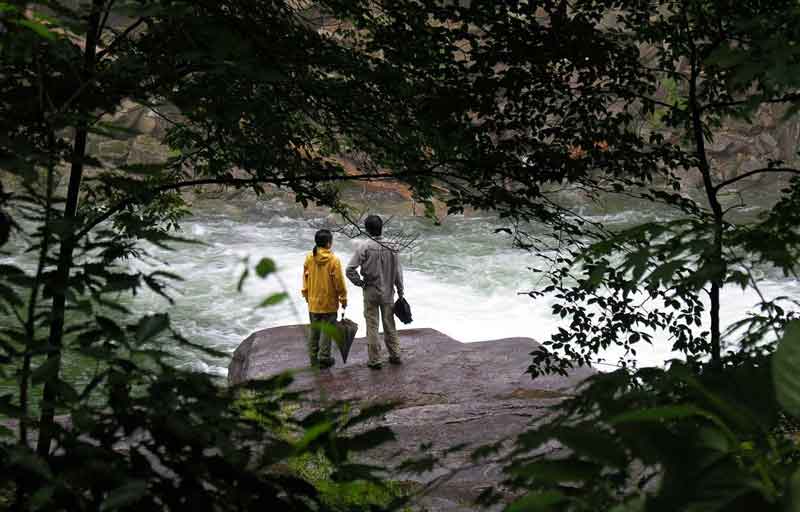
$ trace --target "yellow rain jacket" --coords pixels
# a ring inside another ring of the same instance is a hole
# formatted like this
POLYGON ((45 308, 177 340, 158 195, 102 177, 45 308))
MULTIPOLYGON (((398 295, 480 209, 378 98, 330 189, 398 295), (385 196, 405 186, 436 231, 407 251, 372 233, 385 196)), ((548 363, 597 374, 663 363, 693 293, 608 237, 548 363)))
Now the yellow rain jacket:
POLYGON ((340 260, 330 249, 317 248, 316 255, 309 253, 306 258, 304 265, 302 294, 308 303, 309 313, 337 313, 340 303, 344 308, 347 304, 347 292, 340 260))

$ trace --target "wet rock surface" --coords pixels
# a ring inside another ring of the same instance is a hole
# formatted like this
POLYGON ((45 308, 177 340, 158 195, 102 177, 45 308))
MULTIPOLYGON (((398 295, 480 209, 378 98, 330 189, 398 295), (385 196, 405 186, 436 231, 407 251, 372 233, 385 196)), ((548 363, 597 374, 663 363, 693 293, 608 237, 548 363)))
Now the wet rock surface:
POLYGON ((404 365, 385 365, 379 372, 366 367, 366 340, 360 337, 354 342, 347 364, 343 365, 335 345, 336 365, 329 370, 312 371, 307 368, 308 360, 305 344, 305 326, 285 326, 252 333, 237 349, 229 368, 229 381, 233 384, 266 377, 288 370, 298 370, 294 386, 307 391, 309 398, 352 401, 355 405, 391 401, 399 405, 381 419, 381 424, 391 426, 397 437, 397 442, 375 449, 369 457, 386 465, 420 454, 420 447, 425 446, 424 453, 438 457, 445 467, 420 475, 399 475, 400 479, 415 481, 423 485, 437 484, 421 503, 427 510, 471 510, 470 502, 487 487, 497 487, 503 478, 500 465, 490 460, 474 465, 470 462, 468 449, 446 454, 448 448, 465 443, 474 447, 514 437, 543 415, 564 396, 572 392, 581 381, 594 372, 590 369, 578 369, 566 377, 550 376, 532 380, 526 370, 530 361, 529 353, 539 344, 528 338, 511 338, 475 343, 462 343, 432 329, 399 330, 404 365))

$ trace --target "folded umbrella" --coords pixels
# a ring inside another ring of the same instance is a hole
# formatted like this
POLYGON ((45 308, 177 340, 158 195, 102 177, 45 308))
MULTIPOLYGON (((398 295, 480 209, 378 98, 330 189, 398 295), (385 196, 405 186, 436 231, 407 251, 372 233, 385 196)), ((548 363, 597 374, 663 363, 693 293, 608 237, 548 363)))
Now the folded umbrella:
POLYGON ((358 329, 358 324, 349 319, 345 318, 343 312, 341 320, 336 323, 336 327, 339 332, 340 336, 335 337, 334 339, 340 351, 342 357, 342 361, 346 363, 349 353, 358 329))

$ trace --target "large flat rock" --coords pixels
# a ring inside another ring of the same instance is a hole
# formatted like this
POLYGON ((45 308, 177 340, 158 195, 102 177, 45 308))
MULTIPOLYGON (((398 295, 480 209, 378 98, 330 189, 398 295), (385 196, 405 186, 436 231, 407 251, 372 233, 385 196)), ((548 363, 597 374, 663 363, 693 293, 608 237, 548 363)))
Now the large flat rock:
MULTIPOLYGON (((380 372, 367 368, 366 340, 360 337, 354 342, 347 364, 343 364, 334 345, 336 365, 329 370, 313 371, 307 368, 308 360, 305 343, 306 326, 294 325, 263 330, 250 335, 235 351, 228 375, 231 384, 267 377, 284 371, 297 370, 295 386, 306 391, 312 399, 345 400, 358 404, 386 401, 397 402, 399 406, 382 419, 382 423, 391 427, 397 435, 397 442, 377 449, 371 456, 384 463, 417 455, 420 445, 432 445, 426 452, 441 456, 447 448, 462 443, 478 446, 514 437, 547 412, 549 408, 574 390, 579 383, 594 372, 587 368, 576 370, 566 377, 551 376, 532 379, 526 371, 531 359, 529 354, 539 345, 530 338, 510 338, 474 343, 462 343, 433 329, 411 329, 398 331, 404 364, 400 366, 386 365, 380 372)), ((403 475, 426 485, 447 474, 446 481, 436 487, 425 503, 429 510, 459 510, 486 487, 496 487, 502 479, 500 465, 490 461, 472 467, 466 450, 443 457, 444 468, 422 475, 403 475)))

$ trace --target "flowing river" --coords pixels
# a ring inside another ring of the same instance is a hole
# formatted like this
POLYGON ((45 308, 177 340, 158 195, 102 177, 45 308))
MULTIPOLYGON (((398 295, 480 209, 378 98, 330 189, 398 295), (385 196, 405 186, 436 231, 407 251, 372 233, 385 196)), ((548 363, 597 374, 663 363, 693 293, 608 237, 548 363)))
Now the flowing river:
MULTIPOLYGON (((202 242, 198 245, 177 244, 171 251, 149 246, 150 259, 129 263, 142 271, 165 270, 182 276, 184 281, 176 282, 170 292, 175 298, 174 306, 148 289, 125 301, 136 313, 168 312, 175 326, 191 341, 231 354, 242 340, 254 331, 274 326, 307 323, 307 311, 300 290, 303 259, 313 245, 313 235, 325 212, 305 211, 281 198, 236 201, 205 199, 193 206, 194 215, 182 221, 183 237, 202 242), (251 268, 262 256, 275 260, 280 271, 264 280, 254 276, 246 280, 240 293, 236 285, 245 267, 244 258, 249 258, 251 268), (256 307, 266 296, 286 290, 291 300, 266 308, 256 307)), ((509 337, 529 337, 542 341, 566 322, 552 315, 550 299, 533 300, 523 292, 547 284, 530 268, 541 268, 548 263, 512 246, 510 235, 494 231, 503 224, 489 214, 447 217, 440 227, 421 217, 404 216, 392 218, 386 232, 401 229, 419 235, 415 248, 401 255, 405 271, 406 296, 410 303, 415 321, 407 327, 431 327, 465 343, 509 337)), ((743 317, 759 299, 754 291, 725 287, 722 299, 722 321, 725 326, 743 317)), ((638 346, 636 358, 639 366, 660 365, 674 356, 666 335, 658 335, 653 344, 638 346)), ((760 280, 760 288, 766 297, 785 296, 800 297, 800 281, 765 274, 760 280)), ((177 353, 180 364, 221 376, 226 375, 229 358, 204 358, 193 352, 177 353)), ((591 215, 592 219, 613 227, 659 216, 637 209, 621 209, 615 213, 591 215)), ((348 316, 360 324, 359 336, 366 331, 361 309, 361 290, 350 285, 348 316)), ((334 250, 345 265, 354 251, 354 241, 338 233, 334 238, 334 250)), ((598 369, 610 368, 623 353, 611 347, 602 355, 607 365, 598 369)), ((67 372, 79 380, 86 377, 79 367, 67 372)))
MULTIPOLYGON (((186 236, 201 241, 206 245, 182 248, 172 252, 158 250, 153 254, 169 265, 169 270, 186 278, 176 288, 176 305, 172 307, 152 292, 139 296, 135 302, 137 311, 168 311, 181 332, 192 340, 230 353, 253 331, 269 327, 307 322, 307 311, 300 292, 303 259, 312 246, 315 226, 321 218, 288 205, 281 198, 258 202, 207 202, 182 224, 186 236), (263 257, 273 258, 280 272, 264 280, 253 276, 238 293, 236 284, 244 268, 243 258, 249 257, 251 265, 263 257), (292 299, 277 306, 260 309, 255 307, 265 296, 286 290, 292 299)), ((408 327, 431 327, 465 343, 509 337, 529 337, 542 340, 567 323, 552 315, 550 299, 531 300, 524 292, 545 284, 530 268, 542 268, 547 262, 512 246, 510 235, 494 231, 503 224, 491 216, 448 216, 440 227, 421 217, 394 217, 386 230, 400 229, 420 235, 414 248, 403 255, 406 294, 415 319, 408 327)), ((757 292, 726 286, 722 299, 722 321, 725 326, 743 317, 758 300, 757 292)), ((662 333, 653 344, 637 347, 637 363, 641 366, 660 365, 677 354, 671 352, 669 339, 662 333)), ((800 281, 762 275, 759 286, 765 297, 800 296, 800 281)), ((647 216, 640 210, 625 210, 618 213, 595 215, 591 218, 609 226, 624 225, 647 216)), ((225 376, 228 360, 198 360, 195 355, 186 354, 184 364, 225 376)), ((359 323, 359 336, 366 331, 361 309, 361 290, 350 285, 348 316, 359 323)), ((345 265, 354 251, 354 240, 335 234, 334 249, 345 265)), ((613 347, 601 355, 609 365, 615 363, 623 353, 613 347)))

